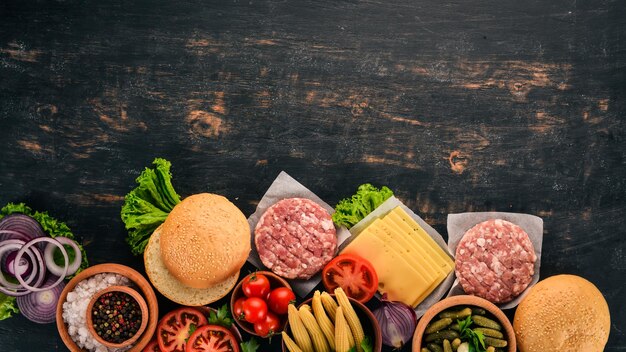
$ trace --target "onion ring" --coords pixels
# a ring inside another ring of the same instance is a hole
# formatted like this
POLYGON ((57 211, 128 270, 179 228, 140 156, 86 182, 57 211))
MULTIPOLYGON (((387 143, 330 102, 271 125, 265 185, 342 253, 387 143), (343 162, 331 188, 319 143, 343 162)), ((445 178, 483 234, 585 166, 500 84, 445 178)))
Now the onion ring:
MULTIPOLYGON (((32 270, 25 282, 29 285, 36 277, 37 279, 34 285, 37 286, 41 285, 45 277, 45 269, 42 256, 38 249, 36 248, 27 250, 26 253, 33 264, 32 270)), ((0 273, 0 292, 12 296, 22 296, 31 292, 22 286, 7 281, 3 274, 0 273)), ((11 249, 18 251, 25 245, 25 242, 20 240, 6 240, 0 243, 0 256, 11 249)), ((13 260, 15 264, 17 261, 13 260)))
MULTIPOLYGON (((56 240, 52 238, 46 237, 39 237, 30 241, 23 246, 18 252, 14 260, 19 262, 19 261, 27 250, 32 246, 40 242, 45 242, 52 243, 58 246, 64 258, 65 264, 64 269, 61 276, 54 283, 47 286, 41 287, 37 287, 31 286, 27 284, 19 273, 16 273, 16 278, 21 285, 25 288, 33 292, 38 292, 46 290, 52 288, 61 283, 64 279, 67 273, 69 258, 67 252, 61 243, 56 240)), ((41 263, 43 264, 43 259, 41 263)))
MULTIPOLYGON (((82 255, 80 249, 75 241, 66 237, 55 237, 53 238, 63 245, 69 245, 74 250, 75 254, 74 260, 66 266, 68 266, 66 275, 71 275, 75 273, 79 268, 82 260, 82 255)), ((45 248, 44 255, 45 263, 47 268, 49 272, 57 276, 62 276, 63 268, 55 263, 53 256, 53 254, 55 247, 51 242, 45 248)))

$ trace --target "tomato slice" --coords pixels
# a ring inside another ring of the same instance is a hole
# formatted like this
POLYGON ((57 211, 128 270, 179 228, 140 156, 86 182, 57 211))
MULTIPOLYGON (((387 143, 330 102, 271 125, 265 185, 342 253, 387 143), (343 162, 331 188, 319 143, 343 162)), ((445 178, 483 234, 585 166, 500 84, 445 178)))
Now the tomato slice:
POLYGON ((142 351, 143 352, 161 352, 160 348, 159 347, 158 342, 156 338, 156 336, 154 336, 152 340, 146 346, 142 351))
POLYGON ((365 259, 355 255, 349 254, 343 254, 336 257, 325 266, 322 272, 323 283, 327 291, 333 292, 335 288, 340 287, 345 291, 348 296, 364 303, 370 300, 376 292, 378 285, 378 277, 376 272, 370 262, 365 259))
POLYGON ((227 329, 221 326, 215 325, 204 325, 196 330, 189 338, 185 352, 239 352, 239 347, 236 339, 232 333, 227 329))
POLYGON ((163 317, 159 322, 156 330, 158 345, 162 352, 185 352, 186 342, 191 335, 190 331, 204 325, 209 324, 203 313, 193 308, 183 307, 170 312, 163 317), (194 327, 192 330, 192 324, 194 327))

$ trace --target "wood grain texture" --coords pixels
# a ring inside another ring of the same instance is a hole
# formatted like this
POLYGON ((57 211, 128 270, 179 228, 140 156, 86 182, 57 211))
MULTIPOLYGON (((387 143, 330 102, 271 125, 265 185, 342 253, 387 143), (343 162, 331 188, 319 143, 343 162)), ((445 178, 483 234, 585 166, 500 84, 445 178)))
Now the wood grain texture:
MULTIPOLYGON (((29 1, 7 0, 0 2, 0 203, 23 200, 64 220, 84 239, 92 263, 119 262, 143 271, 142 259, 132 257, 124 242, 125 232, 119 217, 120 205, 142 169, 157 155, 173 161, 174 185, 183 196, 204 191, 222 193, 249 215, 279 170, 285 170, 332 205, 364 182, 389 185, 406 204, 444 235, 447 213, 490 210, 536 213, 546 221, 541 277, 562 273, 576 273, 593 281, 608 299, 613 323, 607 352, 625 350, 626 238, 624 215, 626 194, 626 98, 626 4, 619 0, 570 0, 510 2, 489 1, 269 1, 29 1)), ((53 325, 39 326, 19 317, 0 323, 0 351, 56 351, 65 349, 53 325)), ((274 344, 263 351, 279 350, 274 344)))

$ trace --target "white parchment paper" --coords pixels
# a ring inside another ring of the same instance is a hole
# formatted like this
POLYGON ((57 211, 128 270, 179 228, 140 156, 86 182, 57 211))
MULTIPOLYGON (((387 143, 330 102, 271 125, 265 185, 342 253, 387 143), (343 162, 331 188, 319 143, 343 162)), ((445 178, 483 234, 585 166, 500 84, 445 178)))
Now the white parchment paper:
MULTIPOLYGON (((539 217, 533 215, 501 212, 471 212, 469 213, 449 214, 447 219, 448 241, 448 248, 451 253, 456 253, 456 249, 464 234, 471 228, 477 224, 492 219, 502 219, 520 226, 529 236, 534 248, 537 259, 534 266, 534 274, 531 282, 527 288, 516 298, 509 302, 497 305, 501 309, 510 309, 516 307, 527 293, 529 289, 539 281, 540 275, 541 257, 543 237, 543 220, 539 217)), ((465 293, 458 280, 459 279, 455 279, 452 288, 447 296, 463 295, 465 293)))
MULTIPOLYGON (((261 261, 257 252, 254 240, 254 230, 260 218, 267 209, 277 202, 283 199, 296 197, 309 199, 317 203, 323 207, 332 215, 335 209, 325 202, 307 188, 283 171, 282 171, 272 183, 258 204, 256 210, 248 219, 251 231, 251 251, 247 261, 260 269, 268 270, 261 261)), ((309 294, 321 281, 321 272, 306 280, 288 280, 294 291, 298 296, 302 298, 309 294)), ((338 248, 351 234, 345 227, 337 228, 337 240, 338 248)))
MULTIPOLYGON (((362 220, 351 228, 350 232, 354 237, 358 234, 372 222, 377 218, 383 216, 395 208, 399 206, 424 229, 433 240, 452 258, 445 241, 441 235, 420 217, 407 207, 396 197, 392 196, 362 220)), ((441 299, 449 290, 454 280, 454 269, 439 286, 414 309, 419 319, 425 312, 429 308, 441 299)), ((348 239, 341 247, 345 247, 352 239, 348 239)))

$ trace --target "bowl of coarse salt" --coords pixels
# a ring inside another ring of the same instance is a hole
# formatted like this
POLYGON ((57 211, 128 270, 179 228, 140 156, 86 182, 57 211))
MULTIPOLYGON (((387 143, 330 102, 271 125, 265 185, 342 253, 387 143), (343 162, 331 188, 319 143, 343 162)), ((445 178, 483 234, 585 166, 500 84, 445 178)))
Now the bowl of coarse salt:
POLYGON ((89 267, 73 278, 66 286, 61 294, 56 311, 56 324, 61 338, 69 350, 73 352, 104 352, 121 351, 140 352, 148 344, 154 333, 158 320, 158 305, 155 293, 148 281, 139 273, 133 269, 124 265, 108 263, 89 267), (147 313, 144 318, 146 322, 146 327, 133 343, 123 349, 108 347, 99 342, 87 326, 87 310, 90 302, 96 294, 112 286, 121 286, 130 287, 136 291, 145 302, 147 307, 147 313))

